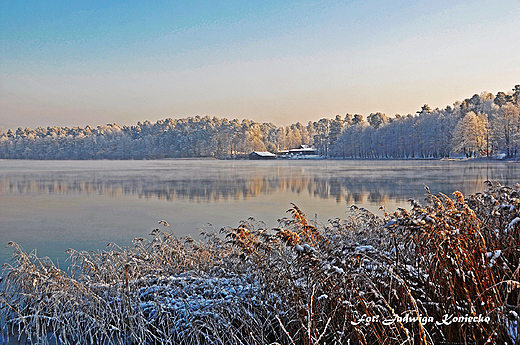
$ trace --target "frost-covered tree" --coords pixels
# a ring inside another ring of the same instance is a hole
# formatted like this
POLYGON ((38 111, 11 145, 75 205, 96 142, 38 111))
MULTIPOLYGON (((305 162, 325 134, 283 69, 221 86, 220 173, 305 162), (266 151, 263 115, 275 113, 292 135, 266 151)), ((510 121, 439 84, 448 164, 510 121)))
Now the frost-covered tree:
POLYGON ((367 118, 368 123, 373 127, 376 129, 383 125, 389 121, 389 119, 385 114, 378 112, 376 113, 371 113, 367 118))
POLYGON ((455 152, 463 152, 468 157, 479 156, 486 150, 487 146, 486 136, 487 132, 487 117, 484 115, 478 115, 471 111, 465 115, 463 119, 459 121, 454 130, 453 137, 453 148, 455 152))
POLYGON ((512 99, 513 103, 517 105, 520 104, 520 83, 519 85, 515 85, 515 87, 513 89, 512 99))
POLYGON ((520 144, 519 132, 520 130, 520 106, 508 102, 498 109, 493 119, 493 121, 490 125, 492 134, 492 139, 497 150, 501 151, 509 157, 512 157, 517 155, 520 144))

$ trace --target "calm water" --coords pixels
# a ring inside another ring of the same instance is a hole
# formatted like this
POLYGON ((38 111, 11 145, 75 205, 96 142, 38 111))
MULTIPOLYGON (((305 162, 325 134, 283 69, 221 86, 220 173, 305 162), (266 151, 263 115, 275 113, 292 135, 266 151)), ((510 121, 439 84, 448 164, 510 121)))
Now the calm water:
POLYGON ((392 210, 398 207, 409 207, 408 198, 424 201, 424 184, 428 185, 433 193, 442 192, 448 195, 457 189, 466 194, 483 190, 486 179, 499 181, 503 186, 520 182, 520 165, 516 163, 425 161, 234 161, 200 160, 114 161, 16 161, 0 160, 0 262, 4 263, 12 251, 5 245, 10 241, 16 241, 29 251, 36 249, 39 256, 48 256, 64 265, 65 249, 92 250, 105 248, 108 243, 115 242, 120 245, 130 245, 134 238, 148 236, 162 218, 169 222, 179 236, 191 235, 197 237, 201 228, 216 228, 238 225, 239 221, 252 217, 271 226, 277 226, 277 219, 284 217, 292 201, 311 217, 324 222, 330 218, 343 217, 351 204, 361 205, 376 212, 381 204, 392 210))

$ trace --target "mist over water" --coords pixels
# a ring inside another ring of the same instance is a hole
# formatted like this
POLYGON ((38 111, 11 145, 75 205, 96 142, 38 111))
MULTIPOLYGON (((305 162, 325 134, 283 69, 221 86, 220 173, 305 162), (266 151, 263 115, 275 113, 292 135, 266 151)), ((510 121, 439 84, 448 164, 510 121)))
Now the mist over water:
POLYGON ((198 237, 201 229, 219 229, 225 226, 237 226, 239 221, 252 217, 271 226, 277 226, 277 220, 288 215, 285 211, 295 202, 310 218, 325 222, 330 218, 347 217, 349 205, 355 204, 377 213, 382 204, 392 211, 399 207, 409 208, 408 198, 424 201, 424 185, 428 185, 432 192, 450 194, 457 189, 465 195, 485 190, 484 180, 497 181, 503 185, 512 185, 520 181, 520 171, 517 163, 487 162, 420 161, 365 161, 359 160, 337 161, 229 161, 194 159, 180 160, 132 161, 38 161, 0 160, 0 260, 3 264, 12 251, 4 246, 10 241, 15 241, 28 251, 37 249, 38 255, 46 256, 65 265, 65 249, 91 250, 104 249, 110 241, 127 247, 135 237, 147 237, 162 219, 168 221, 177 235, 198 237))

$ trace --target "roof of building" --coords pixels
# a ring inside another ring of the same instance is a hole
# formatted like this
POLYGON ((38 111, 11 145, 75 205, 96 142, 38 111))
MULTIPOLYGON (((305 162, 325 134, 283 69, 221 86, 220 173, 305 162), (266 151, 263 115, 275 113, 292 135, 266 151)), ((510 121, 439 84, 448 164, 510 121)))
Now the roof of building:
POLYGON ((256 151, 251 153, 251 154, 255 154, 263 157, 276 157, 276 155, 270 152, 266 152, 256 151))

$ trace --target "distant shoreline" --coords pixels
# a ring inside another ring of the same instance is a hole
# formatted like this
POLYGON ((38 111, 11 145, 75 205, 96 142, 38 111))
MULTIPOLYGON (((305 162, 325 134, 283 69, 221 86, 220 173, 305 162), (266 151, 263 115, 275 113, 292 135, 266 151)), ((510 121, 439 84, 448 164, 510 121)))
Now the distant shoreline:
MULTIPOLYGON (((504 159, 490 157, 456 158, 452 157, 448 158, 372 158, 349 158, 327 157, 316 159, 292 159, 278 158, 266 161, 325 161, 404 161, 443 161, 466 162, 520 162, 520 158, 502 158, 504 159)), ((230 157, 226 158, 204 157, 157 158, 143 159, 36 159, 14 158, 0 158, 0 160, 11 161, 82 161, 80 162, 89 161, 178 161, 201 160, 210 160, 233 161, 239 160, 244 161, 251 160, 245 155, 242 157, 230 157)), ((263 161, 265 160, 260 159, 259 159, 253 161, 263 161)))

